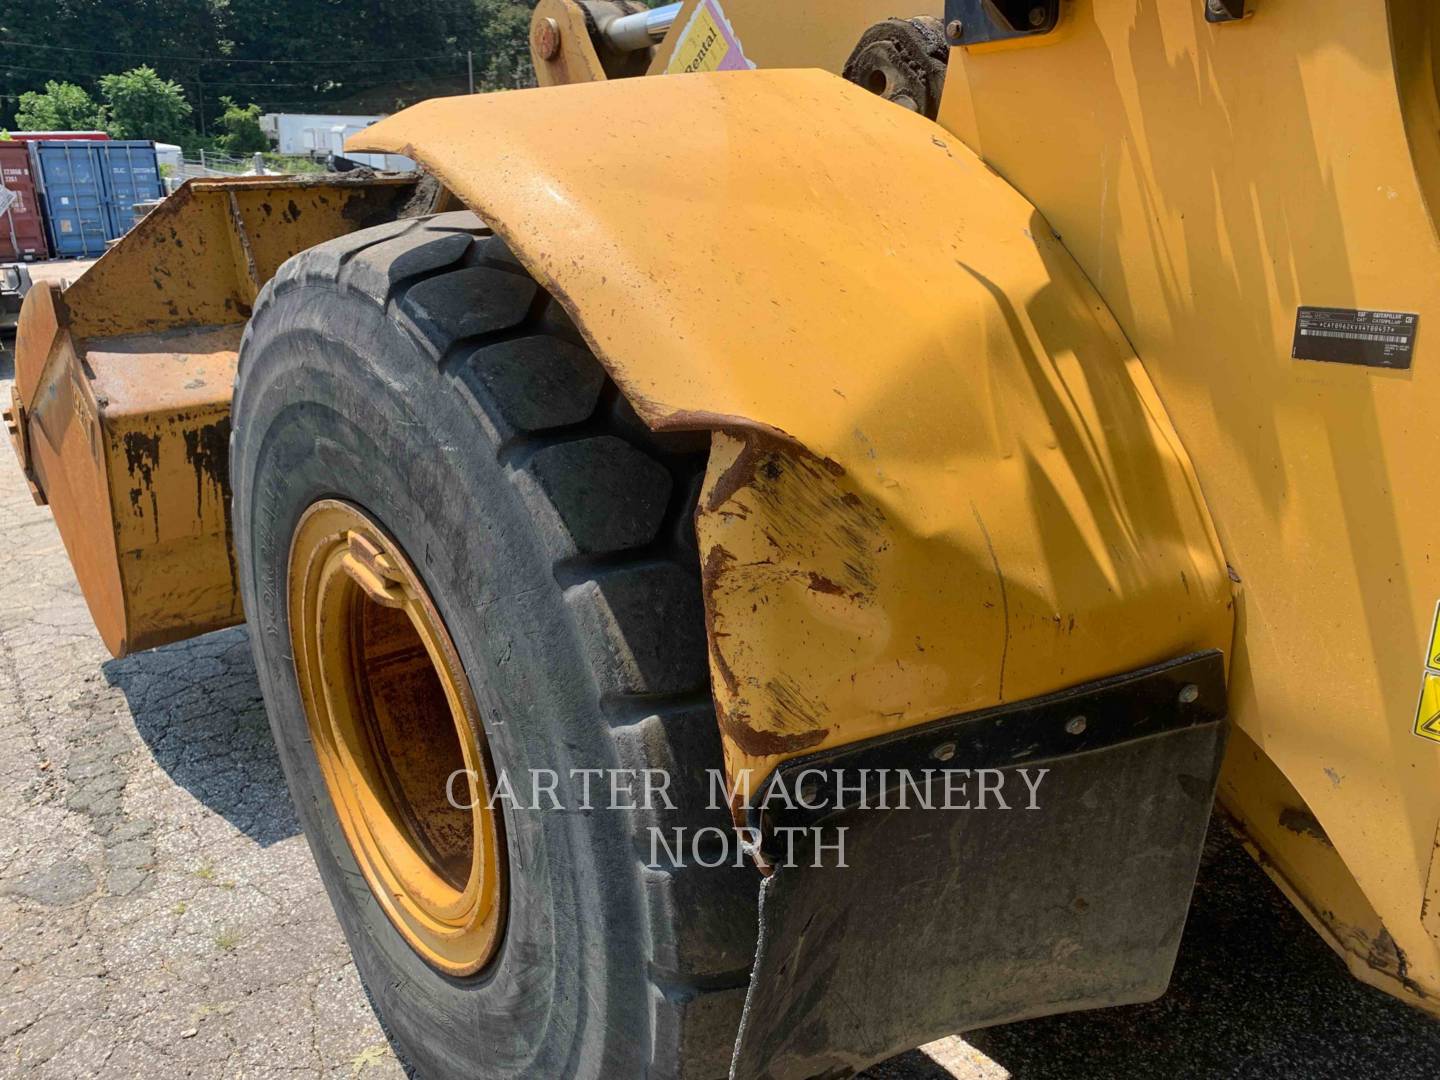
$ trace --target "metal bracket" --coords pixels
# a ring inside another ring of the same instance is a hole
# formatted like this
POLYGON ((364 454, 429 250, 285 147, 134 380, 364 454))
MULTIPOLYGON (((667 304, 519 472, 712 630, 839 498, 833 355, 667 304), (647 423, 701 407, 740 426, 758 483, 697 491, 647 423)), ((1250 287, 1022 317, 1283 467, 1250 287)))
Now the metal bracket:
POLYGON ((22 403, 18 387, 11 385, 11 406, 0 415, 7 429, 32 497, 36 505, 47 505, 47 500, 35 476, 29 450, 28 415, 22 403))
POLYGON ((946 37, 951 45, 974 45, 1044 35, 1054 30, 1060 22, 1060 0, 945 0, 946 37))
POLYGON ((1250 0, 1202 0, 1206 22, 1214 23, 1222 23, 1242 20, 1250 15, 1250 0))
POLYGON ((347 537, 347 550, 342 560, 342 566, 371 600, 385 607, 400 609, 404 607, 407 597, 404 575, 395 565, 392 559, 364 534, 351 529, 347 537))
POLYGON ((949 49, 942 23, 936 17, 923 16, 909 19, 889 18, 867 29, 843 67, 843 77, 890 101, 933 119, 937 116, 947 68, 949 49))
MULTIPOLYGON (((901 786, 901 773, 954 768, 1004 769, 1106 750, 1121 744, 1224 720, 1227 710, 1224 666, 1219 654, 1207 651, 1047 696, 940 720, 848 747, 792 758, 773 772, 747 808, 747 825, 767 842, 767 854, 778 857, 779 851, 771 846, 777 828, 812 828, 826 824, 856 805, 825 786, 826 776, 842 771, 887 777, 891 788, 901 786)), ((886 791, 878 789, 870 794, 883 801, 886 791)))

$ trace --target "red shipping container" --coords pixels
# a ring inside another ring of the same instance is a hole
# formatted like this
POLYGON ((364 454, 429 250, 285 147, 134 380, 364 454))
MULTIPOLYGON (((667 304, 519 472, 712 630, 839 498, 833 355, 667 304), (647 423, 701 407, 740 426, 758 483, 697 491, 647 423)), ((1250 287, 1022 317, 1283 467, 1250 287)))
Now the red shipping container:
POLYGON ((17 194, 18 198, 6 213, 0 214, 0 261, 31 261, 47 259, 50 255, 31 171, 28 146, 26 142, 0 140, 0 184, 17 194))

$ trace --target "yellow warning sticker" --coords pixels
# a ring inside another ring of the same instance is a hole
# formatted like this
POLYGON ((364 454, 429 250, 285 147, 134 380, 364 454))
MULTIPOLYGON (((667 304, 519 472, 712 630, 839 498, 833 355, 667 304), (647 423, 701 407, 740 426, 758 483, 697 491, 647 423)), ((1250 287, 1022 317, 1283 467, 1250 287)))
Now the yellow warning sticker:
POLYGON ((1426 667, 1435 670, 1440 670, 1440 603, 1437 603, 1427 650, 1426 667))
POLYGON ((1440 673, 1427 670, 1424 675, 1415 721, 1414 731, 1416 735, 1440 743, 1440 673))
POLYGON ((1426 665, 1414 723, 1414 732, 1417 736, 1440 743, 1440 603, 1437 604, 1427 645, 1426 665))

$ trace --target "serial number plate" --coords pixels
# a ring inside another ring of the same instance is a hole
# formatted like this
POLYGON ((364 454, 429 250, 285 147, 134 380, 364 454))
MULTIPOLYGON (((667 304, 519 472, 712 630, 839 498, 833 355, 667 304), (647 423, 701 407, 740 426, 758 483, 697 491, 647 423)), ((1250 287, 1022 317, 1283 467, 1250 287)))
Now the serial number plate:
POLYGON ((1298 308, 1292 352, 1292 358, 1401 369, 1410 368, 1419 315, 1411 313, 1302 306, 1298 308))

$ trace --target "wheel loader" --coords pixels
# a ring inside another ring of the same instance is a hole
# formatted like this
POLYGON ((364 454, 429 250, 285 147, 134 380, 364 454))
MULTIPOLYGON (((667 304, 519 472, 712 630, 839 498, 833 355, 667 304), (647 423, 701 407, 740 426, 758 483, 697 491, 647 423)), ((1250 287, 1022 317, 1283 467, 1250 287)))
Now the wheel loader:
POLYGON ((116 656, 245 622, 289 791, 378 1014, 422 1076, 835 1078, 952 1031, 1153 998, 1166 990, 1215 799, 1259 863, 1358 978, 1432 1013, 1440 996, 1440 518, 1435 495, 1440 452, 1440 9, 1425 0, 987 0, 637 3, 539 0, 530 37, 539 88, 423 101, 352 138, 349 151, 409 155, 423 174, 191 180, 67 288, 36 284, 21 311, 9 431, 37 500, 50 504, 99 633, 116 656))

